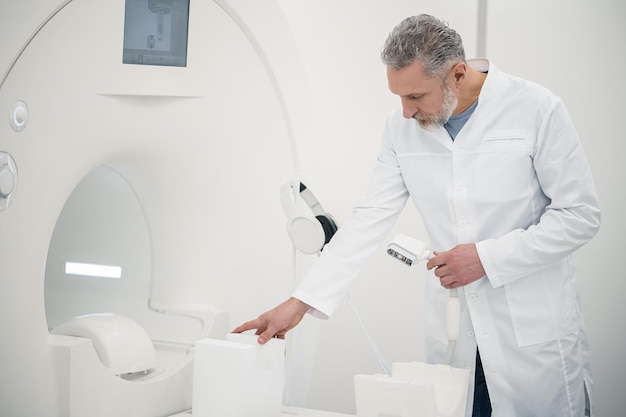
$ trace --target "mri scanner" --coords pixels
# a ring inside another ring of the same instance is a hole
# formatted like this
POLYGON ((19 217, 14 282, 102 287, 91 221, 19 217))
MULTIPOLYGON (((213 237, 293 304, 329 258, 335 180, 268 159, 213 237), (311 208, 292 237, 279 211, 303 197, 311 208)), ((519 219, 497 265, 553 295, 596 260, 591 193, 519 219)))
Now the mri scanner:
MULTIPOLYGON (((302 154, 316 155, 311 139, 315 133, 301 68, 280 8, 270 0, 80 0, 29 0, 0 5, 3 32, 0 42, 0 107, 5 115, 0 126, 0 320, 2 332, 0 409, 3 416, 169 416, 191 409, 193 346, 198 339, 225 336, 231 325, 231 312, 245 305, 253 295, 273 303, 284 297, 292 284, 290 266, 275 262, 276 256, 291 255, 289 241, 266 244, 268 235, 285 228, 276 185, 303 171, 302 154), (275 281, 270 285, 261 278, 243 291, 236 278, 243 273, 243 261, 267 272, 275 281)), ((287 415, 301 415, 292 409, 287 415)))
MULTIPOLYGON (((197 382, 197 363, 217 363, 197 349, 206 341, 226 340, 233 325, 283 300, 294 287, 294 265, 277 260, 293 258, 295 250, 289 240, 274 237, 286 227, 279 186, 315 172, 321 156, 307 80, 288 26, 276 1, 269 0, 25 0, 0 3, 0 107, 6 116, 0 123, 0 325, 3 334, 0 352, 0 414, 13 416, 80 417, 125 417, 192 416, 193 399, 204 395, 197 382)), ((342 414, 278 405, 283 416, 337 417, 342 414)), ((380 379, 360 377, 368 405, 380 389, 380 379)), ((406 386, 411 381, 397 377, 386 384, 406 386)), ((296 382, 287 379, 287 394, 294 394, 296 382)), ((381 408, 375 403, 366 412, 381 408)))

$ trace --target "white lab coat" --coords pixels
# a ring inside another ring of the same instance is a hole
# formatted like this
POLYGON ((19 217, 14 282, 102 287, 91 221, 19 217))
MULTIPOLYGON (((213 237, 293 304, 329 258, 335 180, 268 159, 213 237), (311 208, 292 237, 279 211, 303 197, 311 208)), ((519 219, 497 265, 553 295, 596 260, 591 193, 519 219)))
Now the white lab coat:
MULTIPOLYGON (((431 249, 448 250, 457 244, 475 242, 487 276, 459 290, 462 307, 461 330, 452 365, 474 369, 477 344, 480 350, 494 417, 561 416, 584 416, 585 390, 591 395, 588 347, 571 254, 594 236, 599 228, 600 214, 590 169, 567 111, 559 98, 540 86, 504 73, 486 60, 469 60, 470 65, 488 73, 475 111, 453 142, 443 127, 430 133, 420 128, 416 121, 404 119, 400 108, 388 117, 378 159, 368 191, 294 293, 295 297, 312 306, 311 314, 327 318, 343 298, 352 280, 386 237, 409 197, 419 210, 429 235, 431 249)), ((428 300, 426 323, 427 361, 441 364, 446 350, 445 307, 448 293, 431 273, 427 280, 426 296, 428 300)), ((466 416, 472 415, 473 372, 466 416)))

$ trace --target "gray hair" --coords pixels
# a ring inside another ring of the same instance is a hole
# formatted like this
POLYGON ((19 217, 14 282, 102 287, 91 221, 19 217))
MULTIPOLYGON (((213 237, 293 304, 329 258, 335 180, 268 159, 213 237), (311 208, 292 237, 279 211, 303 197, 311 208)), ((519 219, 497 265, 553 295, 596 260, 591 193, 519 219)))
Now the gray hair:
POLYGON ((465 54, 461 37, 457 32, 450 28, 448 24, 430 15, 422 14, 406 18, 396 26, 388 36, 381 54, 382 61, 388 66, 395 69, 400 69, 419 60, 423 66, 428 76, 443 78, 451 66, 459 62, 465 62, 465 54))

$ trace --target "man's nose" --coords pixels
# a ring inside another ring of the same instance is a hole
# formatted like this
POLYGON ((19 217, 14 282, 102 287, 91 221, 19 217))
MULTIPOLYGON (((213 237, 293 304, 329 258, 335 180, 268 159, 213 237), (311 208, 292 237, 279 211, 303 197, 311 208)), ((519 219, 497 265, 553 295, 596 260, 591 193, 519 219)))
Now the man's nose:
POLYGON ((419 110, 415 104, 405 98, 402 98, 401 103, 403 111, 403 117, 408 119, 413 118, 413 117, 419 110))
POLYGON ((417 112, 418 114, 418 109, 414 106, 408 106, 410 105, 403 104, 403 117, 409 119, 413 118, 413 117, 417 112))

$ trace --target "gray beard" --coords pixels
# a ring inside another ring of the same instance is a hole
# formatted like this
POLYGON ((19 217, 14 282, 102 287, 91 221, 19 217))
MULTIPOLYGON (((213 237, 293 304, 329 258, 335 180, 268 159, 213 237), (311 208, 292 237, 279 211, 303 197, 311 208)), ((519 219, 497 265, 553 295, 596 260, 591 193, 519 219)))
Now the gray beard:
POLYGON ((414 118, 422 128, 428 131, 433 131, 447 123, 458 104, 458 100, 450 88, 446 85, 443 87, 444 91, 444 98, 441 111, 435 115, 422 115, 416 114, 414 118))

